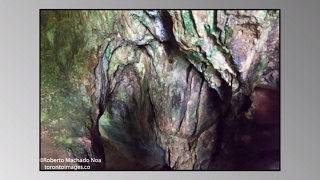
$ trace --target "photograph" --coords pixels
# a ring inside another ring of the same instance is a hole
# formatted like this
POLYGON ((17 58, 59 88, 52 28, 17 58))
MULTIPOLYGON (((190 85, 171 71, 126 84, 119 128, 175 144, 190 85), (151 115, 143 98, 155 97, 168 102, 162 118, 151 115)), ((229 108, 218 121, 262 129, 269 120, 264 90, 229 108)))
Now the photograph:
POLYGON ((281 166, 280 69, 280 29, 281 15, 279 9, 119 9, 39 9, 39 18, 40 113, 39 126, 39 171, 280 171, 281 166))

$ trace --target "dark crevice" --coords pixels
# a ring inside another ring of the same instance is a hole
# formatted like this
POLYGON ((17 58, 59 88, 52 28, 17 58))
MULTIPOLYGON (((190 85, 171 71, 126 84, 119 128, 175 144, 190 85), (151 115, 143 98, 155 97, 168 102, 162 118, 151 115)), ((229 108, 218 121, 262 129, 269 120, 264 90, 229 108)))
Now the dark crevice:
MULTIPOLYGON (((160 17, 155 17, 161 19, 165 30, 169 38, 163 42, 151 32, 150 26, 142 23, 142 18, 138 17, 141 23, 146 29, 146 34, 155 36, 152 44, 139 44, 135 41, 117 39, 114 33, 112 38, 104 41, 97 55, 99 64, 95 67, 96 85, 97 101, 93 102, 94 106, 91 113, 91 124, 87 127, 90 134, 89 138, 92 143, 92 152, 84 147, 72 147, 71 151, 73 156, 94 157, 101 159, 102 163, 92 165, 90 170, 105 170, 105 163, 109 150, 99 131, 99 120, 105 112, 109 112, 112 119, 110 129, 123 127, 124 134, 129 134, 128 138, 116 137, 127 143, 122 146, 133 153, 134 164, 152 170, 171 170, 169 158, 176 159, 172 168, 182 168, 184 157, 179 155, 176 149, 170 147, 180 142, 169 135, 171 127, 164 122, 170 115, 172 109, 177 110, 179 119, 174 122, 179 125, 179 133, 184 124, 187 130, 194 128, 192 134, 187 137, 188 147, 192 155, 196 157, 193 167, 203 169, 207 168, 216 170, 232 168, 242 169, 255 168, 248 164, 257 159, 269 159, 279 161, 279 150, 276 143, 269 139, 274 134, 278 133, 273 125, 260 125, 247 119, 244 114, 251 106, 250 92, 243 96, 240 91, 236 94, 222 77, 220 72, 216 73, 222 84, 218 89, 210 88, 204 76, 191 61, 206 64, 198 59, 188 59, 187 65, 180 71, 175 71, 178 75, 178 81, 183 81, 184 95, 181 101, 181 94, 179 82, 176 82, 175 86, 171 87, 174 91, 174 96, 170 100, 171 94, 165 89, 171 72, 165 78, 159 76, 156 69, 163 66, 169 69, 186 63, 174 63, 176 55, 193 58, 189 50, 182 51, 174 35, 172 18, 167 10, 159 10, 160 17), (109 78, 107 72, 110 59, 120 51, 116 50, 124 46, 132 46, 131 51, 139 51, 146 53, 147 59, 142 63, 145 77, 140 77, 139 72, 135 70, 131 63, 124 65, 119 65, 114 73, 109 78), (168 58, 169 64, 161 62, 156 62, 151 51, 157 48, 158 42, 164 47, 165 54, 168 58), (207 149, 203 150, 205 155, 202 154, 202 149, 196 153, 197 144, 202 144, 205 137, 204 144, 212 138, 216 141, 212 151, 207 149), (192 101, 192 110, 194 108, 196 116, 192 125, 187 125, 186 116, 191 110, 188 109, 188 100, 192 101), (248 143, 240 139, 249 132, 251 137, 261 136, 262 140, 258 139, 255 145, 248 143), (124 87, 126 101, 117 101, 116 96, 118 89, 124 87), (141 161, 140 157, 144 157, 154 150, 159 151, 150 153, 155 160, 147 165, 149 158, 141 161), (276 145, 267 150, 262 149, 268 146, 263 143, 265 138, 276 145), (215 135, 207 131, 217 123, 215 135), (122 77, 128 77, 131 81, 127 84, 122 77), (164 79, 163 85, 156 82, 164 79), (104 56, 111 50, 108 58, 104 56), (161 156, 162 160, 158 160, 156 156, 161 156), (128 88, 128 84, 132 85, 132 89, 128 88), (252 149, 260 152, 252 153, 252 149), (127 149, 127 144, 133 147, 127 149), (85 149, 84 153, 78 149, 85 149), (148 128, 144 130, 144 124, 148 128), (198 137, 204 132, 204 136, 198 137), (131 71, 133 71, 133 81, 131 71)), ((228 65, 232 66, 232 54, 226 51, 223 46, 220 35, 223 30, 218 28, 218 11, 214 11, 214 26, 207 30, 208 35, 221 53, 226 57, 228 65), (211 34, 214 28, 216 33, 211 34)), ((196 29, 195 17, 190 10, 186 10, 187 14, 183 14, 182 21, 185 16, 184 26, 189 25, 195 36, 199 35, 196 29)), ((74 19, 71 12, 58 12, 57 19, 63 20, 65 16, 74 19)), ((239 78, 240 88, 244 86, 237 70, 232 69, 237 73, 236 77, 230 74, 233 78, 239 78)), ((73 62, 68 60, 66 67, 61 65, 65 74, 73 62)), ((206 52, 198 46, 199 51, 206 60, 206 52)), ((133 27, 127 19, 121 21, 126 23, 131 30, 133 27)), ((272 38, 268 36, 267 44, 271 46, 272 38)), ((72 58, 77 49, 75 47, 70 54, 72 58)), ((166 69, 162 67, 162 71, 166 75, 166 69)), ((42 26, 47 25, 43 21, 42 26)), ((116 24, 121 25, 120 21, 116 24)))
MULTIPOLYGON (((154 124, 154 122, 157 127, 158 129, 158 125, 157 123, 155 114, 157 113, 155 107, 154 103, 153 102, 150 90, 150 87, 148 87, 148 93, 149 103, 151 104, 152 108, 152 119, 149 120, 150 125, 152 128, 154 124)), ((153 128, 152 129, 153 131, 153 128)))
POLYGON ((215 31, 217 32, 216 36, 220 36, 219 35, 221 32, 220 28, 218 28, 218 10, 214 10, 214 23, 215 31))
MULTIPOLYGON (((190 63, 186 71, 187 75, 186 76, 186 82, 188 83, 191 85, 191 81, 190 83, 189 82, 189 77, 191 73, 192 68, 193 70, 193 65, 190 63)), ((192 78, 192 77, 191 76, 191 78, 192 78)))
POLYGON ((163 24, 168 36, 168 40, 164 42, 163 41, 165 51, 168 56, 169 62, 173 63, 172 62, 172 54, 181 52, 179 48, 180 47, 178 43, 175 38, 175 36, 173 32, 173 22, 171 17, 169 13, 170 12, 163 10, 165 11, 161 11, 161 17, 163 24))
MULTIPOLYGON (((227 120, 226 118, 228 117, 228 113, 224 113, 226 114, 219 118, 218 117, 219 121, 218 120, 216 130, 217 135, 216 144, 216 152, 213 153, 213 158, 211 162, 209 167, 212 167, 210 168, 215 169, 215 159, 219 156, 223 156, 222 153, 223 153, 222 150, 223 147, 222 146, 224 142, 226 137, 225 134, 227 129, 226 125, 227 126, 225 121, 227 120)), ((229 110, 226 111, 229 112, 231 111, 231 108, 229 108, 229 110)))
MULTIPOLYGON (((164 42, 169 42, 173 43, 175 41, 175 37, 173 33, 173 22, 171 17, 168 11, 161 11, 161 17, 164 28, 168 36, 169 40, 164 42)), ((173 46, 175 46, 174 43, 173 46)))
MULTIPOLYGON (((181 110, 182 113, 183 111, 183 115, 181 119, 180 120, 178 130, 176 133, 180 132, 181 130, 181 128, 183 121, 186 121, 185 116, 186 118, 187 108, 187 104, 182 112, 181 110)), ((186 97, 183 102, 184 102, 185 105, 186 103, 186 99, 187 101, 186 97)))

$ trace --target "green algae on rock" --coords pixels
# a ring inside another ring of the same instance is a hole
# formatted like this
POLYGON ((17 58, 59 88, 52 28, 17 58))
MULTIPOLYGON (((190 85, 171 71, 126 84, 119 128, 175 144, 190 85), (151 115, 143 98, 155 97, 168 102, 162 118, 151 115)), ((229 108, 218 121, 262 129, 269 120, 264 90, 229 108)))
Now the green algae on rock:
MULTIPOLYGON (((264 87, 279 91, 280 66, 279 43, 279 11, 271 10, 118 10, 42 10, 40 26, 41 44, 40 60, 41 96, 41 125, 52 138, 56 146, 65 150, 71 156, 82 158, 91 157, 102 159, 101 164, 90 164, 92 168, 102 170, 142 170, 156 168, 179 170, 226 170, 242 168, 232 157, 248 155, 244 151, 263 153, 253 142, 264 139, 268 142, 277 142, 277 137, 261 135, 253 123, 256 119, 245 118, 245 114, 261 114, 250 101, 257 101, 252 92, 256 89, 264 87), (242 141, 243 137, 251 137, 250 141, 242 141)), ((277 143, 271 143, 269 150, 273 152, 279 148, 277 143)), ((268 127, 265 131, 277 133, 277 127, 268 127)), ((247 167, 255 170, 254 164, 247 167)))

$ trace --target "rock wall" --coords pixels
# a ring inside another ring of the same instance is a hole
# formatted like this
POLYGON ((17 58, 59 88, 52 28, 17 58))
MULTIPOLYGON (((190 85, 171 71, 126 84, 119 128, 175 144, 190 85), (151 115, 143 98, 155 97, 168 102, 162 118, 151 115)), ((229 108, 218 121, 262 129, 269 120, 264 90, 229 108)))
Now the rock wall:
MULTIPOLYGON (((41 69, 41 130, 48 133, 53 140, 55 149, 63 150, 70 156, 80 158, 91 157, 100 158, 102 162, 90 164, 93 170, 244 170, 279 169, 280 139, 280 99, 279 11, 202 11, 196 10, 166 11, 162 10, 108 11, 47 11, 41 11, 41 53, 40 57, 41 69)), ((46 151, 41 151, 41 156, 47 156, 46 151)))

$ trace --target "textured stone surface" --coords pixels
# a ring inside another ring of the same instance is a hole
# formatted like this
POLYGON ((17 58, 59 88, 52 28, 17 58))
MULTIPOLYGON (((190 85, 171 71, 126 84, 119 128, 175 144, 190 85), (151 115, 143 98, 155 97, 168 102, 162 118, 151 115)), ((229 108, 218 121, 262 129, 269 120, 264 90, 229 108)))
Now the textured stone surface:
POLYGON ((201 11, 197 10, 167 11, 126 11, 121 11, 41 11, 41 124, 53 141, 56 148, 63 149, 69 156, 101 158, 102 162, 90 164, 93 169, 116 170, 237 170, 278 169, 279 157, 280 88, 279 43, 279 11, 201 11))

